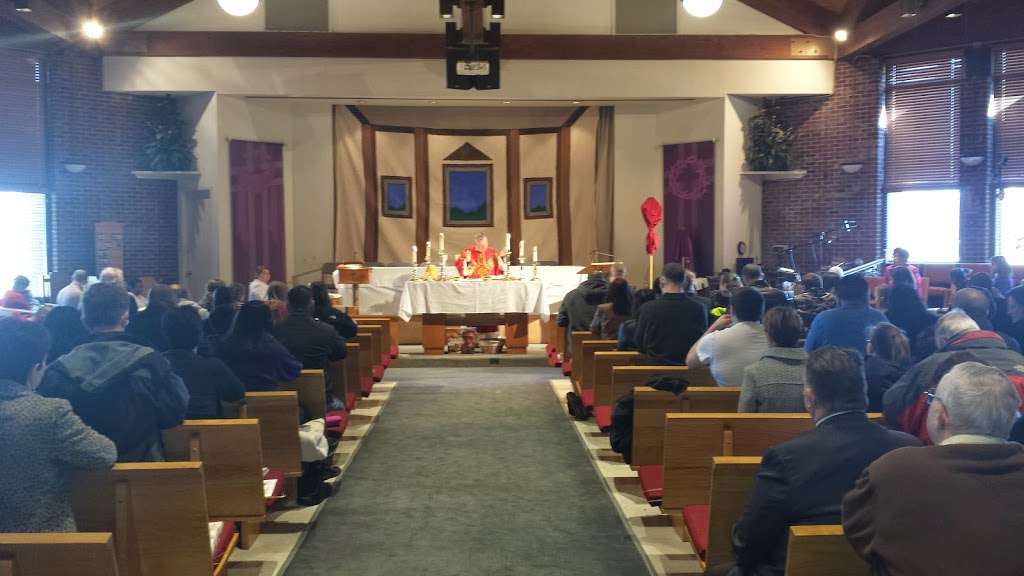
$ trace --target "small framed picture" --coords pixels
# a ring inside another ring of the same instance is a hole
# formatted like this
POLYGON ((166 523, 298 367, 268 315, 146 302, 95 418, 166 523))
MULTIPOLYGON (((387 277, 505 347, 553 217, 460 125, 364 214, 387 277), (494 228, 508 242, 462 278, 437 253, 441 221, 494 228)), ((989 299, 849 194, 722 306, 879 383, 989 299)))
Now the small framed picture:
POLYGON ((552 218, 554 214, 553 201, 553 178, 525 178, 524 183, 524 219, 533 219, 552 218))
POLYGON ((395 176, 381 176, 381 208, 383 217, 400 218, 413 218, 412 203, 412 178, 395 176))

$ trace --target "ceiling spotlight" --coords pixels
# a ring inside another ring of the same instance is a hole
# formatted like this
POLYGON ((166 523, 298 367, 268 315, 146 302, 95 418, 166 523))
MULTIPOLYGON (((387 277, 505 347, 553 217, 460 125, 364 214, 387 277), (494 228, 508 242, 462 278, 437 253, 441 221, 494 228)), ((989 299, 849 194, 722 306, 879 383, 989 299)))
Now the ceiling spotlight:
POLYGON ((575 100, 571 102, 576 105, 577 105, 581 104, 581 101, 575 100))
POLYGON ((503 19, 505 13, 504 0, 491 0, 491 18, 497 20, 503 19))
POLYGON ((963 14, 962 12, 958 12, 954 11, 949 13, 945 15, 945 18, 949 19, 953 19, 960 18, 963 14))
POLYGON ((457 0, 439 0, 439 12, 442 19, 449 20, 453 19, 455 8, 457 4, 457 0))
POLYGON ((837 42, 847 42, 849 35, 848 30, 844 29, 837 29, 834 33, 834 37, 837 42))
POLYGON ((692 16, 700 18, 708 17, 716 13, 722 6, 724 0, 682 0, 684 10, 692 16))
POLYGON ((240 17, 248 16, 254 12, 259 7, 259 0, 216 0, 223 11, 233 16, 240 17))
POLYGON ((85 38, 96 41, 101 40, 105 35, 106 31, 104 26, 96 18, 89 18, 91 19, 84 20, 81 25, 81 33, 85 38))
POLYGON ((30 5, 30 0, 14 0, 14 7, 17 12, 29 13, 33 11, 30 5))
POLYGON ((511 101, 506 101, 508 100, 504 101, 503 100, 503 104, 511 104, 511 101))
POLYGON ((901 17, 908 18, 916 17, 919 13, 924 4, 924 0, 900 0, 901 17))

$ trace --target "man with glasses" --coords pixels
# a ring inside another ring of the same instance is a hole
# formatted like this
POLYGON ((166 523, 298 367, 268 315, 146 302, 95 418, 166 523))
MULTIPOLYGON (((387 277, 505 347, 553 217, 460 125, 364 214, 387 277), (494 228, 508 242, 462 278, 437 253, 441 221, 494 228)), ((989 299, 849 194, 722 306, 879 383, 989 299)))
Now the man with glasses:
POLYGON ((961 311, 956 309, 941 317, 935 328, 936 352, 915 365, 886 392, 883 398, 883 409, 887 422, 899 429, 916 436, 927 442, 929 437, 926 422, 928 407, 925 392, 934 387, 936 382, 936 372, 948 358, 959 352, 970 352, 979 361, 1024 379, 1024 356, 1008 348, 1003 338, 994 332, 980 329, 977 323, 961 311))
POLYGON ((1024 555, 1020 554, 1019 536, 1024 530, 1024 510, 1015 504, 1024 500, 1024 445, 1005 440, 1019 416, 1020 395, 1003 371, 977 362, 960 363, 942 378, 933 394, 927 415, 927 428, 935 446, 895 450, 883 456, 867 468, 854 489, 844 497, 842 508, 844 530, 854 549, 878 572, 894 576, 929 574, 983 574, 992 576, 1024 574, 1024 555))

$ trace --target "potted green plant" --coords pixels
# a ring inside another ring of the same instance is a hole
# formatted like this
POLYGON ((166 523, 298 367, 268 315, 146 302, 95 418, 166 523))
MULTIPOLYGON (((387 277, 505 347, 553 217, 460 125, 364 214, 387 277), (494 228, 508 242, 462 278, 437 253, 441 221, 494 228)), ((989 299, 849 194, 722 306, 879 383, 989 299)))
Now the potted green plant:
POLYGON ((194 152, 196 141, 188 130, 178 108, 177 103, 172 97, 168 96, 159 99, 153 119, 145 123, 148 139, 142 148, 142 162, 145 169, 154 172, 187 172, 194 171, 196 167, 196 159, 194 152))
POLYGON ((759 112, 750 119, 747 126, 746 145, 746 160, 749 170, 758 172, 769 171, 790 171, 793 159, 792 144, 794 136, 791 127, 786 124, 780 116, 777 100, 772 99, 765 99, 759 112))

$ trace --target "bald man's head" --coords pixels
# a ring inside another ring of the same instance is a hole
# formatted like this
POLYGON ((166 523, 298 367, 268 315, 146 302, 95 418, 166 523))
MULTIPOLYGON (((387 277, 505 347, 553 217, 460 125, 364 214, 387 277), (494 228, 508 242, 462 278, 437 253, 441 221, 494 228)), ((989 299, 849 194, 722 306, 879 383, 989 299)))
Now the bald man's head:
POLYGON ((952 304, 953 308, 960 308, 974 320, 988 320, 991 313, 991 303, 988 296, 984 291, 974 288, 966 288, 957 291, 952 304))

